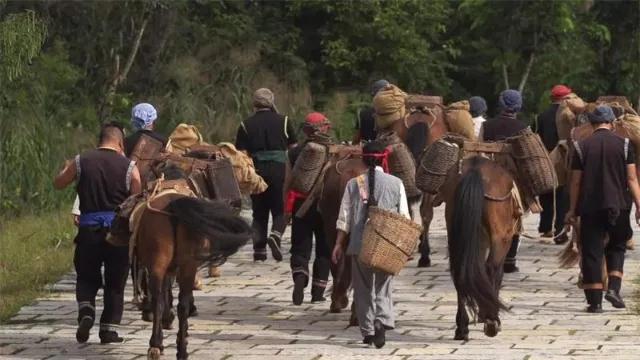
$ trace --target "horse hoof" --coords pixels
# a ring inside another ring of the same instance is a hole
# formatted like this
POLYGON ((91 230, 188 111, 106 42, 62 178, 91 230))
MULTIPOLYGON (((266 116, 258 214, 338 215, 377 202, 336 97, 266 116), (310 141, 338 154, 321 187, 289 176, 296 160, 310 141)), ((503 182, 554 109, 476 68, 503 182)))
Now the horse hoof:
POLYGON ((430 257, 426 256, 421 256, 418 262, 417 268, 426 268, 431 267, 431 262, 430 257))
POLYGON ((146 322, 153 322, 153 313, 149 311, 143 311, 142 314, 142 320, 146 322))
POLYGON ((499 322, 495 320, 486 320, 486 322, 484 325, 484 332, 486 336, 490 337, 494 337, 500 332, 501 328, 499 322))
POLYGON ((455 340, 468 341, 469 339, 469 338, 468 334, 455 334, 454 339, 455 340))
POLYGON ((160 348, 151 347, 148 351, 148 355, 147 356, 148 360, 158 360, 161 358, 162 352, 160 348))

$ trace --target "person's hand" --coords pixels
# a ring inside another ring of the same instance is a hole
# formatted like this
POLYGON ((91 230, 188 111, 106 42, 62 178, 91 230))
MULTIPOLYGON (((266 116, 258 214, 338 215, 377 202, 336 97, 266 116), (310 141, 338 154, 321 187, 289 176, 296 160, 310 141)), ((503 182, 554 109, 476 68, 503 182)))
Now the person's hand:
POLYGON ((73 219, 73 222, 76 227, 79 226, 79 219, 80 219, 79 215, 74 215, 76 214, 72 215, 73 219))
POLYGON ((576 217, 575 212, 576 211, 570 210, 566 213, 565 220, 565 224, 570 225, 575 225, 576 221, 576 217))
POLYGON ((341 244, 340 243, 336 243, 336 244, 334 247, 332 254, 332 262, 337 265, 340 261, 342 258, 344 254, 344 251, 341 244))

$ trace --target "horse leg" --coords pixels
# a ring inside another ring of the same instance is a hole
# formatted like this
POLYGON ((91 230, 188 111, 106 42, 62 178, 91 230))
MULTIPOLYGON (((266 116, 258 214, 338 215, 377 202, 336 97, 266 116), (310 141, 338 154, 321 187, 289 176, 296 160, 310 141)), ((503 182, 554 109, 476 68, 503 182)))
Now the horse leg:
POLYGON ((465 303, 462 297, 458 293, 458 304, 456 318, 456 329, 454 337, 454 340, 460 340, 469 341, 469 331, 468 327, 469 323, 469 318, 465 307, 465 303))
POLYGON ((172 329, 172 325, 175 318, 175 313, 173 307, 173 296, 172 289, 175 278, 174 276, 167 276, 165 280, 163 292, 165 297, 164 301, 164 305, 165 303, 162 319, 162 325, 163 329, 168 330, 172 329))
POLYGON ((418 262, 418 267, 422 268, 431 266, 430 252, 429 235, 429 228, 434 216, 433 212, 433 195, 427 194, 423 195, 422 203, 420 209, 421 216, 422 218, 423 232, 421 235, 420 242, 419 246, 420 258, 418 262))
POLYGON ((140 286, 142 294, 142 320, 148 322, 153 322, 153 306, 151 301, 151 297, 149 281, 149 273, 146 269, 142 268, 138 270, 138 274, 140 286))
POLYGON ((152 273, 149 280, 149 287, 151 294, 151 300, 153 315, 152 335, 149 343, 150 347, 148 351, 148 359, 155 360, 159 360, 163 350, 163 341, 162 326, 161 322, 164 304, 164 298, 163 289, 164 277, 156 273, 152 273))
MULTIPOLYGON (((501 325, 498 312, 498 309, 479 309, 479 316, 484 317, 484 332, 487 337, 495 337, 501 329, 501 325)), ((487 264, 487 275, 491 282, 494 288, 493 290, 498 298, 499 291, 501 284, 503 271, 502 269, 502 265, 494 265, 490 263, 487 264)))
POLYGON ((193 282, 196 276, 197 270, 197 265, 194 261, 190 263, 186 264, 180 269, 177 280, 179 287, 178 310, 179 327, 177 337, 177 360, 187 359, 189 355, 187 350, 188 340, 188 320, 193 300, 193 282))

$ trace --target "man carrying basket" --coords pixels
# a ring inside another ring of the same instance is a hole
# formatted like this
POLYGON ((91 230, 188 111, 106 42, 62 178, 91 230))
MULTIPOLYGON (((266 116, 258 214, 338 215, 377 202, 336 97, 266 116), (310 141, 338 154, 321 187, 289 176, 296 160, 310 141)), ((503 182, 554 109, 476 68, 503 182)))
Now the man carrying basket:
POLYGON ((381 165, 386 163, 387 152, 385 146, 375 141, 366 144, 363 149, 363 163, 369 169, 367 173, 349 181, 341 203, 337 224, 338 234, 336 244, 333 250, 332 261, 336 264, 345 253, 345 248, 347 244, 346 255, 352 257, 352 282, 354 290, 355 310, 363 338, 363 343, 381 348, 385 343, 385 330, 394 328, 394 316, 393 303, 391 297, 393 275, 370 267, 362 263, 358 256, 362 248, 365 226, 369 217, 369 210, 371 206, 391 212, 400 214, 405 218, 410 219, 405 191, 402 181, 397 177, 384 173, 381 165))

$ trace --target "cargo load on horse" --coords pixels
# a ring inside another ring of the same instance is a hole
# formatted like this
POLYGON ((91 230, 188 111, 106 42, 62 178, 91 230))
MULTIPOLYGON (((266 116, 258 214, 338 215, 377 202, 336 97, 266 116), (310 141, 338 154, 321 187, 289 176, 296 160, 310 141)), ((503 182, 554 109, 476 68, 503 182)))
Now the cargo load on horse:
POLYGON ((458 144, 449 140, 446 137, 438 140, 427 148, 419 161, 419 165, 416 174, 416 186, 425 193, 432 194, 437 194, 442 186, 445 182, 448 172, 459 161, 460 155, 460 148, 458 144))
POLYGON ((463 100, 451 104, 445 108, 445 118, 449 131, 470 140, 475 141, 476 139, 474 128, 474 125, 470 111, 470 106, 468 100, 463 100))
POLYGON ((163 143, 159 140, 147 134, 143 133, 139 138, 129 157, 131 160, 136 162, 143 184, 147 179, 153 162, 160 154, 164 149, 163 143))
POLYGON ((308 141, 304 146, 300 154, 293 167, 291 177, 290 190, 306 195, 311 191, 314 185, 320 176, 325 165, 329 160, 328 155, 328 149, 327 145, 312 141, 308 141))
POLYGON ((557 179, 554 165, 542 141, 538 135, 532 132, 530 128, 523 130, 516 136, 508 139, 507 142, 511 144, 512 152, 518 171, 518 179, 522 185, 531 191, 533 195, 539 195, 551 192, 557 187, 557 179))

